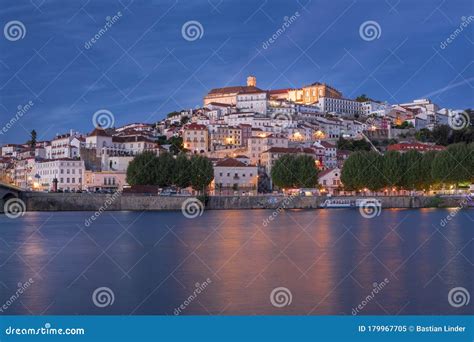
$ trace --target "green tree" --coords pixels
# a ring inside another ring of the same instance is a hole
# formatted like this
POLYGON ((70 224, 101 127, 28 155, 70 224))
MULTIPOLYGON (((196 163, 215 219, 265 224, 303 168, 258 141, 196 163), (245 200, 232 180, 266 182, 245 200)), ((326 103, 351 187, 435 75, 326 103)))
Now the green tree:
POLYGON ((396 187, 399 183, 401 178, 400 159, 401 157, 399 151, 388 151, 384 156, 383 165, 382 169, 385 177, 385 186, 392 187, 396 187))
POLYGON ((155 175, 155 179, 154 184, 162 187, 166 187, 172 185, 174 180, 173 176, 176 171, 176 161, 170 153, 165 152, 165 153, 160 154, 156 161, 155 168, 156 166, 155 175))
POLYGON ((359 140, 351 140, 345 139, 342 137, 340 137, 337 143, 337 148, 340 150, 359 151, 361 150, 370 151, 371 147, 369 143, 363 139, 359 140))
POLYGON ((287 154, 278 159, 273 167, 272 166, 271 176, 273 184, 281 188, 314 188, 317 184, 317 171, 314 160, 311 156, 303 155, 293 155, 287 154))
POLYGON ((155 153, 148 151, 142 153, 135 156, 133 160, 129 164, 127 170, 127 183, 131 185, 156 185, 156 167, 158 159, 155 153))
POLYGON ((190 172, 191 168, 191 162, 184 153, 180 153, 176 158, 176 162, 175 169, 173 173, 173 184, 181 188, 185 188, 190 186, 191 178, 190 172))
POLYGON ((421 129, 415 133, 415 137, 418 141, 423 142, 432 142, 434 141, 433 134, 431 131, 425 128, 423 128, 421 129))
POLYGON ((180 153, 184 150, 183 142, 183 138, 181 137, 176 137, 172 136, 168 141, 168 144, 170 144, 170 153, 173 153, 171 154, 176 155, 180 153))
POLYGON ((362 175, 363 182, 364 186, 372 191, 378 191, 386 185, 386 180, 383 171, 384 163, 383 156, 382 156, 376 152, 372 151, 370 152, 362 154, 366 161, 365 169, 362 175))
POLYGON ((371 99, 366 96, 366 94, 363 94, 361 95, 355 98, 357 99, 354 99, 358 102, 363 102, 372 101, 371 99))
POLYGON ((456 185, 460 183, 467 182, 471 181, 472 173, 470 167, 470 162, 472 151, 467 144, 463 143, 456 144, 448 145, 447 151, 453 161, 453 164, 450 172, 449 179, 456 185))
POLYGON ((421 165, 422 159, 422 155, 417 151, 412 150, 402 154, 401 157, 401 166, 400 168, 402 173, 400 185, 405 189, 409 190, 422 189, 422 183, 420 178, 422 173, 421 165))
POLYGON ((438 153, 434 159, 432 164, 431 175, 433 180, 438 183, 443 183, 443 184, 447 182, 446 175, 448 175, 450 170, 450 158, 447 152, 448 151, 442 151, 438 153))
POLYGON ((315 188, 318 182, 318 171, 316 167, 314 158, 308 155, 299 155, 301 156, 296 156, 295 161, 295 165, 297 170, 296 185, 299 188, 315 188))
POLYGON ((365 155, 367 152, 360 151, 352 153, 344 163, 341 173, 341 181, 344 185, 344 189, 356 191, 366 186, 363 173, 365 169, 366 165, 366 159, 365 155))
POLYGON ((428 190, 430 186, 432 186, 435 182, 435 181, 432 176, 432 167, 433 161, 436 156, 437 152, 435 151, 428 151, 423 154, 420 167, 420 183, 421 189, 423 189, 428 190))
POLYGON ((452 131, 450 127, 446 125, 442 125, 435 128, 434 128, 432 133, 433 137, 433 142, 437 144, 445 146, 449 144, 450 136, 452 131))
POLYGON ((31 148, 35 148, 37 141, 37 132, 33 129, 30 133, 30 140, 28 141, 28 145, 29 144, 31 148))
POLYGON ((201 191, 205 193, 206 188, 212 181, 214 177, 214 172, 212 162, 207 158, 203 156, 197 155, 193 155, 190 160, 190 183, 194 190, 201 191))
POLYGON ((277 159, 271 170, 271 177, 273 184, 281 188, 293 187, 295 182, 294 177, 294 171, 291 165, 293 163, 294 159, 292 155, 286 154, 277 159))

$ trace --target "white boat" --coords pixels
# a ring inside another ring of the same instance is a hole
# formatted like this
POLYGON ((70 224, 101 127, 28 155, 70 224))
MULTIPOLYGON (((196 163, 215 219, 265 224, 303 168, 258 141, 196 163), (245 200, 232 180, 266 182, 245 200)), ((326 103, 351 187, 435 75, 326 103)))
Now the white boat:
POLYGON ((353 205, 350 199, 326 199, 321 205, 322 208, 349 208, 353 206, 353 205))

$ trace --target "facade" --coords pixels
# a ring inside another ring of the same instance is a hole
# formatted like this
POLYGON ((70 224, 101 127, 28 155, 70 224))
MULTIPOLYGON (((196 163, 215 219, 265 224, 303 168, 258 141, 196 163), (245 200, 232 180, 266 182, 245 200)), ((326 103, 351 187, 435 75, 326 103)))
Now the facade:
POLYGON ((17 159, 14 163, 14 167, 11 177, 14 184, 19 187, 25 189, 33 189, 33 185, 35 172, 35 157, 29 157, 22 159, 17 159))
POLYGON ((288 91, 288 100, 300 104, 314 104, 318 102, 321 97, 336 98, 342 98, 342 93, 327 84, 317 82, 299 89, 293 89, 288 91))
POLYGON ((112 136, 103 129, 101 128, 95 128, 86 138, 84 147, 88 149, 95 149, 98 157, 104 154, 111 155, 136 155, 145 151, 148 150, 156 151, 158 144, 146 137, 141 135, 127 136, 112 136))
POLYGON ((362 114, 362 106, 361 102, 353 100, 341 98, 320 97, 317 105, 322 112, 329 113, 333 113, 350 116, 354 116, 362 114))
POLYGON ((55 177, 58 181, 57 186, 57 190, 66 190, 75 191, 83 189, 83 179, 85 171, 84 161, 75 159, 65 158, 60 159, 37 161, 34 167, 35 180, 38 184, 39 189, 52 191, 55 177))
POLYGON ((436 112, 439 110, 439 106, 431 101, 430 99, 416 99, 411 102, 407 103, 398 104, 398 106, 403 107, 409 109, 422 108, 426 111, 432 112, 436 112))
POLYGON ((248 139, 248 155, 250 159, 250 163, 259 165, 261 162, 261 154, 266 151, 272 147, 279 147, 288 148, 288 138, 282 135, 274 134, 269 134, 261 133, 248 139))
POLYGON ((386 115, 390 110, 391 109, 390 104, 389 106, 387 102, 367 101, 366 102, 362 102, 361 107, 361 114, 366 115, 364 116, 374 115, 382 117, 386 115))
POLYGON ((61 135, 56 136, 56 138, 52 140, 50 145, 46 147, 46 157, 49 159, 72 158, 78 158, 80 155, 80 151, 81 145, 84 141, 84 137, 80 134, 71 130, 69 133, 61 135))
POLYGON ((318 182, 321 188, 321 192, 326 193, 332 194, 336 194, 342 188, 342 184, 340 178, 341 173, 341 169, 337 168, 328 169, 319 173, 318 178, 318 182))
POLYGON ((85 177, 84 188, 89 191, 93 192, 101 190, 108 190, 119 191, 123 190, 123 186, 127 185, 126 180, 126 171, 101 171, 97 172, 89 171, 85 171, 85 177))
POLYGON ((190 124, 186 125, 183 131, 183 143, 185 148, 193 153, 208 153, 210 144, 208 128, 206 126, 197 124, 190 124))
POLYGON ((1 155, 4 157, 14 157, 16 158, 18 154, 19 153, 25 149, 25 146, 17 144, 8 144, 1 147, 1 155))
POLYGON ((268 96, 266 91, 258 90, 245 90, 237 94, 236 104, 236 108, 240 111, 248 111, 257 113, 262 114, 267 114, 267 108, 268 96))
POLYGON ((204 107, 212 103, 217 103, 235 106, 237 103, 237 98, 239 94, 248 93, 260 93, 264 91, 256 87, 256 78, 253 76, 249 76, 247 79, 247 86, 235 86, 220 88, 216 88, 211 90, 204 98, 204 107))
POLYGON ((257 194, 258 174, 258 168, 254 165, 248 165, 236 159, 231 158, 227 158, 216 163, 214 167, 214 178, 212 186, 216 195, 222 194, 223 195, 235 194, 236 193, 240 194, 244 193, 249 194, 257 194))

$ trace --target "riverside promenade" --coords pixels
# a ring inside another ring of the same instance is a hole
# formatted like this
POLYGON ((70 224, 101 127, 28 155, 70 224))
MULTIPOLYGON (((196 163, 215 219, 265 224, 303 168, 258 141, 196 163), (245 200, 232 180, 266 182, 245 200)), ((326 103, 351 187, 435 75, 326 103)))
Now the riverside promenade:
MULTIPOLYGON (((474 203, 465 196, 370 196, 336 197, 314 196, 309 197, 297 196, 259 195, 261 196, 208 196, 205 201, 205 209, 217 210, 240 209, 318 209, 328 199, 334 200, 341 199, 354 201, 358 199, 377 199, 381 204, 382 208, 429 208, 466 207, 474 203)), ((95 211, 99 210, 106 211, 138 211, 147 210, 151 211, 168 210, 181 210, 185 201, 197 197, 174 196, 154 196, 139 194, 122 194, 56 193, 25 192, 20 195, 25 204, 27 211, 95 211)))

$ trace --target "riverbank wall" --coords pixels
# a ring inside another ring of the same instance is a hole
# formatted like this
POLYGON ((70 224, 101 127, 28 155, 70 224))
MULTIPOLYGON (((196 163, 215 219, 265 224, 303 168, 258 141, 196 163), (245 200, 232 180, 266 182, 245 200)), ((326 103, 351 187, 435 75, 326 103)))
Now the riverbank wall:
MULTIPOLYGON (((25 203, 27 211, 149 211, 172 210, 181 210, 185 202, 190 197, 170 196, 153 196, 138 194, 118 194, 58 193, 42 193, 28 192, 22 194, 21 198, 25 203)), ((210 196, 205 199, 205 209, 217 210, 240 209, 318 209, 328 197, 273 196, 263 195, 261 196, 210 196)), ((378 197, 331 197, 331 199, 353 199, 374 198, 380 201, 382 208, 419 208, 442 207, 463 207, 467 206, 465 197, 444 197, 410 196, 378 197)))

